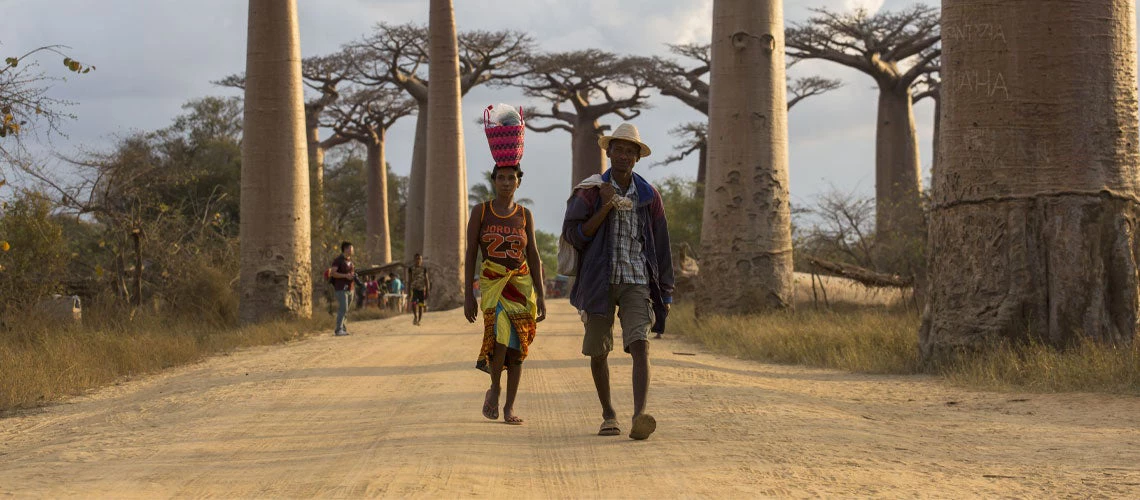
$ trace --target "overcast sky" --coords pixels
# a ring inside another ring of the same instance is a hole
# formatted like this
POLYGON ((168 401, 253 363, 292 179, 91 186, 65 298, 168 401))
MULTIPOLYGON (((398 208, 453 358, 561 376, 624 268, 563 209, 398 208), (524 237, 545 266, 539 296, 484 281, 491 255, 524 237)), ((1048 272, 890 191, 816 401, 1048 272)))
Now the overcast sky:
MULTIPOLYGON (((185 101, 210 95, 238 95, 209 82, 244 70, 247 1, 235 0, 0 0, 0 54, 7 56, 47 44, 69 45, 68 54, 99 69, 57 85, 52 94, 78 103, 71 109, 79 118, 63 125, 68 137, 55 140, 56 148, 109 150, 116 137, 135 131, 149 131, 167 126, 185 101)), ((556 51, 593 48, 638 55, 667 54, 666 43, 709 42, 712 0, 454 0, 459 29, 516 29, 530 32, 544 50, 556 51)), ((844 88, 800 103, 789 113, 790 168, 792 203, 806 205, 833 186, 871 196, 874 186, 874 144, 876 92, 871 78, 831 63, 813 61, 795 66, 788 77, 819 75, 842 79, 844 88)), ((427 22, 427 0, 298 0, 303 56, 328 54, 369 32, 376 23, 427 22)), ((528 133, 524 167, 528 173, 519 195, 537 200, 534 210, 540 230, 558 231, 570 180, 570 137, 566 132, 528 133)), ((670 154, 675 140, 667 132, 678 124, 704 118, 672 98, 653 94, 652 107, 634 121, 655 154, 639 163, 637 170, 652 181, 672 176, 695 178, 696 158, 662 168, 650 165, 670 154)), ((473 122, 485 106, 492 103, 539 104, 512 90, 476 88, 463 99, 466 151, 471 182, 493 163, 480 127, 473 122)), ((794 0, 784 2, 788 22, 804 20, 809 7, 899 9, 916 3, 909 0, 794 0)), ((410 164, 414 118, 405 118, 390 131, 387 153, 394 171, 406 176, 410 164)), ((924 178, 929 177, 932 103, 924 102, 915 106, 924 178)), ((616 126, 621 119, 613 115, 602 122, 616 126)), ((63 66, 49 59, 51 72, 63 66)))

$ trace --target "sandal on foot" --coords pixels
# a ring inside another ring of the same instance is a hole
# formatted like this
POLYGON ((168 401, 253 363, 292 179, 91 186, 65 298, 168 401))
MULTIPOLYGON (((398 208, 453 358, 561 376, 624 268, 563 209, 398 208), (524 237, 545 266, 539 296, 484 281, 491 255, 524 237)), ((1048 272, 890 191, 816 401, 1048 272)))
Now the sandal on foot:
POLYGON ((655 431, 656 423, 655 418, 648 414, 642 414, 637 416, 633 420, 633 425, 629 437, 636 440, 642 440, 646 439, 655 431))
POLYGON ((519 417, 515 415, 508 416, 504 416, 504 423, 511 425, 523 425, 524 420, 519 417))
POLYGON ((598 434, 600 436, 613 436, 620 435, 621 431, 618 422, 616 418, 608 418, 610 419, 605 419, 600 428, 598 434))
POLYGON ((493 393, 493 389, 489 389, 486 393, 482 413, 485 418, 492 420, 497 420, 499 415, 498 413, 497 400, 493 402, 490 400, 493 393))

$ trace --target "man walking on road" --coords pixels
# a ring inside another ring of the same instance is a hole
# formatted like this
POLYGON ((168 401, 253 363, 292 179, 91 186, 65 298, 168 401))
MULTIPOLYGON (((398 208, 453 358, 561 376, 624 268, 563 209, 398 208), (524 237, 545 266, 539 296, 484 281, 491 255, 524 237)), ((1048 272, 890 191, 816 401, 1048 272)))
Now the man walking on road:
POLYGON ((646 439, 656 428, 656 420, 645 411, 649 384, 648 333, 654 322, 654 302, 666 312, 671 304, 674 281, 669 235, 661 196, 657 190, 632 170, 639 159, 650 154, 650 148, 641 142, 636 127, 627 123, 619 126, 611 136, 600 137, 599 144, 610 159, 611 167, 606 173, 586 179, 576 187, 568 203, 562 232, 564 237, 579 253, 577 278, 570 294, 570 303, 585 314, 585 330, 582 353, 590 357, 592 374, 603 412, 603 421, 598 435, 619 435, 621 431, 610 397, 608 354, 613 348, 613 327, 615 312, 621 323, 623 348, 633 359, 634 416, 629 436, 634 439, 646 439))
POLYGON ((353 245, 347 241, 341 243, 341 254, 332 263, 329 274, 331 278, 338 307, 334 335, 339 336, 349 335, 345 326, 345 318, 351 298, 354 281, 356 277, 352 257, 354 252, 353 245))
POLYGON ((426 301, 428 293, 430 289, 430 281, 427 269, 423 264, 423 258, 421 254, 417 253, 414 258, 414 265, 408 268, 407 278, 409 287, 411 291, 411 302, 413 310, 413 325, 419 325, 422 319, 423 311, 426 307, 426 301))

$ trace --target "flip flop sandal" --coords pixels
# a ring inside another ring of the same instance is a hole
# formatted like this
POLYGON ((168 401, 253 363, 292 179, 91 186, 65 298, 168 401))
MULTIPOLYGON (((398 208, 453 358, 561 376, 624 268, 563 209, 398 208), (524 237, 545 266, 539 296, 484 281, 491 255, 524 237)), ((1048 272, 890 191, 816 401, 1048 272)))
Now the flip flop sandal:
POLYGON ((484 417, 491 420, 497 420, 499 415, 498 411, 497 402, 493 403, 490 402, 490 398, 492 393, 492 389, 488 389, 485 396, 485 400, 482 411, 484 417))
POLYGON ((512 415, 508 417, 504 417, 504 423, 511 425, 523 425, 524 420, 519 417, 515 415, 512 415))
POLYGON ((598 435, 601 436, 615 436, 621 434, 619 424, 616 418, 612 418, 610 419, 605 419, 600 428, 598 435))
POLYGON ((646 439, 655 431, 656 423, 655 418, 648 414, 641 414, 634 418, 633 423, 629 437, 636 440, 642 440, 646 439))

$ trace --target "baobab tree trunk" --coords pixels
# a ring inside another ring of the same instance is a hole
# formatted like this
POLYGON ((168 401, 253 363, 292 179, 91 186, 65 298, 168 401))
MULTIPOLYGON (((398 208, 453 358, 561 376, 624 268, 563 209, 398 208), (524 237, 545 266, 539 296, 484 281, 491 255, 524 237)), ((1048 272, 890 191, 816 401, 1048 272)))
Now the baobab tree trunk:
POLYGON ((787 157, 787 117, 782 2, 778 0, 715 0, 713 6, 713 29, 708 146, 708 184, 705 194, 701 241, 702 259, 696 313, 723 313, 736 314, 789 307, 792 302, 792 255, 787 157))
POLYGON ((311 296, 309 186, 302 89, 301 60, 296 7, 293 0, 249 0, 247 60, 242 150, 240 238, 241 242, 240 299, 239 319, 246 324, 284 318, 309 318, 312 311, 311 296))
POLYGON ((464 231, 466 222, 467 190, 461 144, 463 140, 458 53, 454 12, 451 0, 431 0, 429 16, 429 57, 432 62, 429 69, 427 151, 427 184, 425 204, 426 214, 424 245, 424 258, 440 269, 438 279, 433 277, 433 290, 429 297, 429 307, 438 310, 462 307, 464 297, 462 272, 465 247, 464 231))
POLYGON ((404 261, 410 261, 415 254, 424 252, 424 229, 426 222, 425 202, 426 194, 427 167, 426 148, 427 144, 428 108, 426 100, 419 100, 418 105, 413 152, 409 177, 405 223, 404 261))
POLYGON ((385 264, 391 261, 391 248, 388 203, 387 170, 385 155, 385 140, 383 132, 377 132, 373 142, 367 145, 366 164, 366 187, 367 191, 366 212, 366 246, 371 263, 380 264, 385 264))
POLYGON ((1058 346, 1087 339, 1119 344, 1130 343, 1138 331, 1138 262, 1140 247, 1135 232, 1140 218, 1140 178, 1138 174, 1135 10, 1133 0, 1090 0, 1082 2, 1059 0, 943 0, 943 66, 947 81, 942 88, 944 123, 929 237, 929 296, 920 333, 920 349, 927 360, 940 359, 959 350, 983 348, 995 341, 1036 339, 1058 346))
POLYGON ((606 168, 606 160, 602 150, 598 143, 600 135, 598 131, 600 126, 596 119, 584 118, 579 118, 572 131, 572 187, 576 185, 587 177, 604 172, 606 168))
POLYGON ((920 247, 923 219, 921 200, 920 160, 911 93, 908 86, 898 89, 898 85, 884 84, 879 93, 878 116, 876 135, 876 232, 878 243, 887 250, 880 265, 890 268, 896 267, 906 256, 899 253, 920 247))
POLYGON ((319 124, 314 120, 306 116, 306 137, 310 183, 311 221, 311 232, 321 235, 325 226, 325 212, 323 190, 324 150, 319 135, 319 124))

